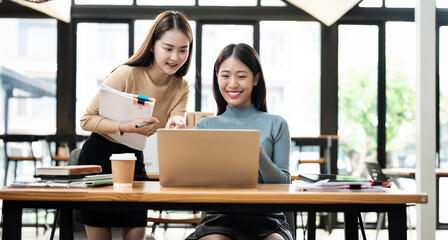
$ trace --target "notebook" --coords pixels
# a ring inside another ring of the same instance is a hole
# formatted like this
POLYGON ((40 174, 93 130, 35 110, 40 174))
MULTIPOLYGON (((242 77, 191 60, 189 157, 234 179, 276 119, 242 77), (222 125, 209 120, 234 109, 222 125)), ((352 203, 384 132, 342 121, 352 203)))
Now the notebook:
POLYGON ((259 131, 251 130, 222 130, 200 129, 158 129, 157 134, 159 169, 159 180, 162 187, 255 187, 258 182, 258 168, 260 145, 260 135, 259 131))
MULTIPOLYGON (((142 95, 125 93, 101 84, 100 88, 99 111, 99 115, 114 121, 123 122, 127 122, 141 118, 151 118, 155 103, 155 99, 142 95)), ((112 138, 121 143, 129 147, 142 151, 144 148, 147 137, 141 134, 125 132, 121 135, 111 134, 107 134, 112 138)))

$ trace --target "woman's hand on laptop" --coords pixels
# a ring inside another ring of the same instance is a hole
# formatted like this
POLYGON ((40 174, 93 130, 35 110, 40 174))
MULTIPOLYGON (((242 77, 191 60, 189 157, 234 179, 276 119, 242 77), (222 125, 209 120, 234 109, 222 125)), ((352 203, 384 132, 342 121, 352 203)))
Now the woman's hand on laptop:
POLYGON ((183 117, 179 116, 173 116, 173 117, 169 119, 166 125, 167 130, 168 129, 172 128, 177 129, 184 129, 186 128, 185 119, 183 117))
POLYGON ((143 119, 139 119, 126 123, 121 123, 120 126, 120 132, 124 133, 125 132, 129 132, 136 133, 147 136, 151 135, 153 133, 153 129, 159 122, 158 118, 152 117, 151 118, 143 119))

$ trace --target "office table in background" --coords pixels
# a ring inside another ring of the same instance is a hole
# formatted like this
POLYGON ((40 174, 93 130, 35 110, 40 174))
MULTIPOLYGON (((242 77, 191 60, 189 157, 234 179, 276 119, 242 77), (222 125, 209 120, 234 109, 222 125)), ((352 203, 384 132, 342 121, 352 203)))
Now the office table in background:
MULTIPOLYGON (((444 177, 448 177, 448 170, 446 169, 437 169, 435 170, 436 182, 436 219, 437 229, 448 229, 448 224, 440 222, 440 178, 444 177)), ((386 169, 382 169, 382 172, 389 178, 399 179, 400 178, 415 179, 415 169, 407 168, 384 168, 386 169)))
POLYGON ((0 188, 0 199, 3 199, 3 239, 21 239, 21 223, 22 208, 30 207, 61 208, 60 229, 60 239, 73 239, 73 208, 106 210, 115 209, 127 210, 146 209, 177 209, 235 211, 311 211, 344 212, 345 230, 346 239, 358 239, 358 225, 357 216, 359 212, 388 212, 389 227, 389 239, 407 239, 406 214, 406 203, 427 203, 427 193, 409 193, 401 191, 387 189, 385 193, 371 192, 309 192, 297 191, 292 184, 260 184, 255 188, 162 188, 157 180, 152 182, 135 182, 133 189, 115 189, 111 186, 96 188, 77 189, 65 188, 12 188, 4 187, 0 188))

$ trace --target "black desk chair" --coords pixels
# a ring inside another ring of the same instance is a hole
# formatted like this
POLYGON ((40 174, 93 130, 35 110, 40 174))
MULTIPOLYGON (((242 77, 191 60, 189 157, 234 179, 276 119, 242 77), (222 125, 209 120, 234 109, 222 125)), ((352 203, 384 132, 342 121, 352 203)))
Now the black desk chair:
POLYGON ((62 165, 67 165, 70 157, 71 151, 78 148, 78 144, 84 141, 84 136, 71 134, 57 134, 55 135, 49 135, 45 137, 47 144, 49 153, 51 157, 52 164, 53 166, 62 165))
POLYGON ((54 166, 63 165, 67 165, 70 155, 70 151, 68 142, 66 139, 62 139, 60 136, 56 135, 47 135, 45 139, 47 143, 49 154, 51 158, 51 165, 54 166))

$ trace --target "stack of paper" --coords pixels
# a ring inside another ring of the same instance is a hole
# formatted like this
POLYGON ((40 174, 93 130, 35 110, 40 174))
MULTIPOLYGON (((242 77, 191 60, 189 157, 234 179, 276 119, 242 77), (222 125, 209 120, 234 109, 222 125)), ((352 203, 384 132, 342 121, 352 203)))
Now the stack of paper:
POLYGON ((311 183, 303 180, 294 180, 292 183, 297 190, 304 191, 309 191, 342 192, 382 192, 382 186, 372 186, 371 182, 353 182, 349 181, 345 182, 334 182, 327 180, 323 180, 311 183))
POLYGON ((69 187, 69 188, 76 187, 78 188, 93 187, 108 185, 113 184, 112 178, 112 174, 91 174, 87 175, 35 175, 36 179, 25 181, 16 181, 9 186, 14 187, 60 187, 64 188, 69 187))

